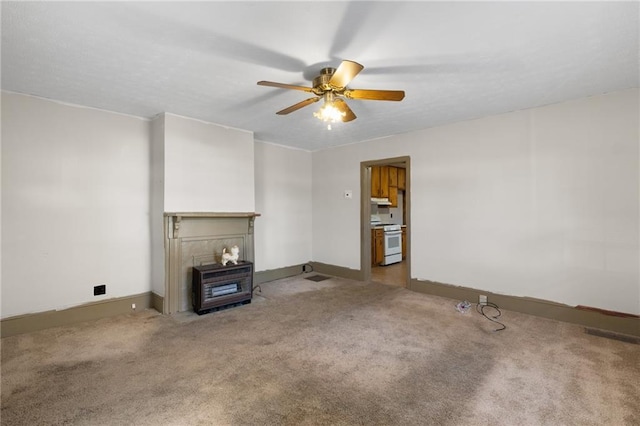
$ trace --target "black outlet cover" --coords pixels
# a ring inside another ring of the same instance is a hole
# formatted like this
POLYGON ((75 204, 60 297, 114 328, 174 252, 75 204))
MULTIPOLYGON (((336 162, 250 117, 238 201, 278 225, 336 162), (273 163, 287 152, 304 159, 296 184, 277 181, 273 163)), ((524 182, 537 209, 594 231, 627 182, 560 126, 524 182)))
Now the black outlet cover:
POLYGON ((99 286, 94 286, 94 296, 107 294, 106 293, 106 285, 97 285, 99 286))

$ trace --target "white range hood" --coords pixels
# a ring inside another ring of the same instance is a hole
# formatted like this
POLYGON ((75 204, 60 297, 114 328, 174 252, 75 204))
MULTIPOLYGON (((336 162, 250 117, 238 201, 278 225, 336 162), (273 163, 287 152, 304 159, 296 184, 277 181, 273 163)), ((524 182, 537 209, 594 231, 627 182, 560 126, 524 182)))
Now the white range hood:
POLYGON ((371 204, 375 204, 380 206, 380 205, 384 206, 388 206, 392 204, 389 200, 388 198, 376 198, 372 197, 371 200, 371 204))

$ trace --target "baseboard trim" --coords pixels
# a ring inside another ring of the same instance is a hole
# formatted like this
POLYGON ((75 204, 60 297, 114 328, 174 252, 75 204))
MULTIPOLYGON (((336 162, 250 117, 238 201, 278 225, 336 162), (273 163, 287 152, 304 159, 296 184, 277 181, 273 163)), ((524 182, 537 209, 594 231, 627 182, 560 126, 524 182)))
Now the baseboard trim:
POLYGON ((131 305, 135 303, 137 310, 155 308, 152 293, 145 293, 89 303, 62 310, 55 310, 16 316, 0 320, 0 334, 2 338, 41 330, 59 326, 63 326, 85 321, 94 320, 132 312, 131 305))
POLYGON ((592 307, 582 305, 578 305, 577 304, 576 309, 591 311, 597 312, 602 314, 605 315, 628 318, 640 318, 640 315, 631 314, 627 313, 620 312, 608 310, 592 307))
POLYGON ((640 319, 631 315, 627 316, 606 314, 604 310, 594 309, 584 309, 584 307, 575 307, 554 302, 533 298, 512 296, 497 294, 466 287, 462 287, 425 280, 419 280, 411 278, 410 290, 419 292, 459 300, 465 300, 476 303, 479 295, 486 295, 489 301, 504 309, 546 318, 614 332, 634 336, 640 336, 640 319))
POLYGON ((276 269, 256 272, 254 275, 254 286, 264 283, 280 279, 296 276, 306 272, 314 272, 349 279, 362 281, 363 273, 359 270, 355 270, 338 266, 316 262, 310 262, 303 264, 295 265, 276 269), (310 265, 312 269, 311 271, 304 267, 310 265))
POLYGON ((300 264, 271 270, 260 271, 254 273, 254 286, 264 283, 276 280, 290 277, 300 275, 303 271, 304 264, 300 264))
MULTIPOLYGON (((424 280, 412 279, 410 283, 410 290, 457 300, 477 301, 480 294, 487 295, 490 301, 505 309, 532 315, 633 336, 640 336, 640 318, 633 314, 625 314, 580 306, 575 307, 545 300, 497 294, 481 290, 424 280)), ((134 302, 138 309, 152 308, 163 313, 164 298, 152 292, 140 294, 94 302, 62 310, 49 311, 12 317, 0 320, 0 336, 5 337, 61 326, 123 314, 131 313, 131 306, 134 302)), ((310 262, 314 272, 360 281, 364 278, 362 271, 316 262, 310 262)), ((255 285, 302 274, 302 264, 277 269, 257 272, 254 277, 255 285)))
POLYGON ((153 292, 151 292, 151 307, 157 311, 161 313, 165 313, 164 306, 164 297, 157 294, 153 292))
POLYGON ((357 270, 324 263, 316 262, 309 262, 312 266, 314 271, 319 273, 349 279, 360 281, 364 281, 364 275, 363 271, 359 269, 357 270))

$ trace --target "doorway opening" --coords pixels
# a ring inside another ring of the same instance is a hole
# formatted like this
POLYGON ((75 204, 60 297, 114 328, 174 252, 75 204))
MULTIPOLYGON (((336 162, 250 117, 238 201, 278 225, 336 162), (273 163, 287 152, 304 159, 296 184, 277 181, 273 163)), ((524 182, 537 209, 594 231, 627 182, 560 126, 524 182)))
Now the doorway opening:
POLYGON ((361 268, 364 280, 410 288, 411 270, 411 262, 410 175, 410 156, 406 156, 361 162, 361 268))

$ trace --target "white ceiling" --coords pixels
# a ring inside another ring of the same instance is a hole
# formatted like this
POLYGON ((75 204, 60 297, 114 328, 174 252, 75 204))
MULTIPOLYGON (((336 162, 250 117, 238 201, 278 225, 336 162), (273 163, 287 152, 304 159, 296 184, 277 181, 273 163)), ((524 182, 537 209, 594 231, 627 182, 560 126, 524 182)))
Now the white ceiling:
POLYGON ((639 86, 638 2, 324 2, 2 2, 2 89, 149 118, 163 111, 254 132, 256 139, 309 150, 316 150, 464 120, 639 86), (309 97, 308 93, 255 85, 259 79, 308 86, 322 67, 338 65, 343 58, 361 63, 366 68, 349 84, 351 88, 405 90, 406 96, 402 102, 347 100, 358 120, 334 125, 331 131, 311 115, 321 104, 317 103, 282 117, 274 113, 309 97))

